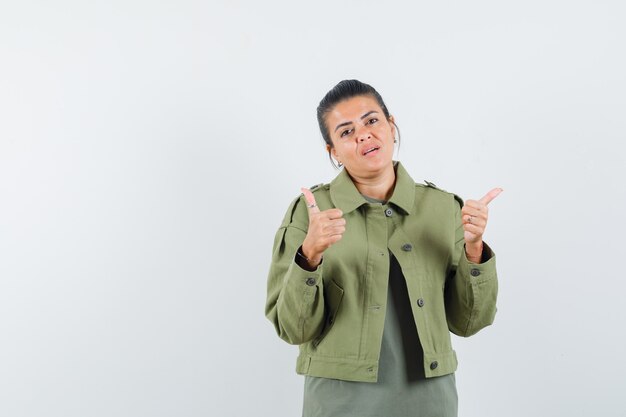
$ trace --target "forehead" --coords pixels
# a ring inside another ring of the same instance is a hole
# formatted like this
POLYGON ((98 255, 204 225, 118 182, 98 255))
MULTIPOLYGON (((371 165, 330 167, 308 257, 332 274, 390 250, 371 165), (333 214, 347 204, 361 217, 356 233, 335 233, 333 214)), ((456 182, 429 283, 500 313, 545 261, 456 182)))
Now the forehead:
POLYGON ((383 112, 375 99, 370 96, 357 96, 342 101, 336 104, 334 108, 327 114, 327 121, 330 126, 332 126, 336 123, 348 122, 349 121, 360 120, 361 116, 371 111, 376 111, 382 114, 383 112))

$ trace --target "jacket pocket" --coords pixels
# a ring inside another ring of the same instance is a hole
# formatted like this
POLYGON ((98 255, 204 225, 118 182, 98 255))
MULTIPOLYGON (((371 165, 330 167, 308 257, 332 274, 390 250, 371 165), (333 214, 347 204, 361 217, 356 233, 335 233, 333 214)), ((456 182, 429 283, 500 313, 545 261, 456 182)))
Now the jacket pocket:
POLYGON ((325 312, 326 318, 322 332, 312 341, 313 347, 317 347, 328 333, 335 323, 338 311, 343 297, 344 291, 332 278, 326 286, 325 284, 325 298, 324 296, 325 312))

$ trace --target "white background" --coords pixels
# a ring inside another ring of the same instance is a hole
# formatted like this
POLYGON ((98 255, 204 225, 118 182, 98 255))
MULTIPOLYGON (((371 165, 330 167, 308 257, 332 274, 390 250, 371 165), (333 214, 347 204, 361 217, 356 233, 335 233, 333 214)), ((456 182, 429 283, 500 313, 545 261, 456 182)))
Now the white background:
POLYGON ((296 347, 282 342, 264 316, 266 281, 274 233, 299 187, 330 181, 336 174, 327 159, 314 111, 323 94, 343 78, 357 78, 378 88, 401 129, 402 141, 399 158, 416 181, 426 179, 465 198, 478 198, 496 185, 506 190, 492 203, 486 239, 496 251, 500 284, 499 309, 495 324, 469 339, 453 339, 460 361, 457 377, 461 416, 626 416, 624 341, 624 247, 626 104, 626 7, 621 1, 450 1, 410 2, 354 1, 276 2, 148 1, 2 1, 0 11, 0 416, 299 416, 304 378, 295 374, 296 347))

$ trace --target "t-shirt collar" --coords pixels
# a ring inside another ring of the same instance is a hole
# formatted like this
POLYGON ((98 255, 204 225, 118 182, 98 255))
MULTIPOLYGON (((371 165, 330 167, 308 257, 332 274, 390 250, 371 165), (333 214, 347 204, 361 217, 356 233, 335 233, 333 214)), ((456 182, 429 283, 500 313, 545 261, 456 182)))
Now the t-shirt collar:
MULTIPOLYGON (((349 213, 367 202, 357 189, 345 168, 330 182, 330 196, 333 204, 345 214, 349 213)), ((396 173, 396 181, 394 191, 388 202, 393 204, 404 211, 407 214, 411 214, 415 197, 415 183, 398 160, 393 162, 396 173)))

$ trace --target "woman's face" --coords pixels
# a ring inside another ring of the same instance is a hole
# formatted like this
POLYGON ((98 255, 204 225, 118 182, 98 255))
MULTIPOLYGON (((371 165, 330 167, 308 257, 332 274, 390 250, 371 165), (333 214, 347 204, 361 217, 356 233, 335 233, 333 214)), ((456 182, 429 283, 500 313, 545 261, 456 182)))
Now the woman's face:
POLYGON ((391 166, 394 148, 395 128, 392 115, 387 121, 381 108, 372 96, 357 96, 338 103, 326 116, 326 124, 334 146, 330 149, 334 158, 343 165, 351 175, 362 177, 372 177, 383 172, 391 166))

